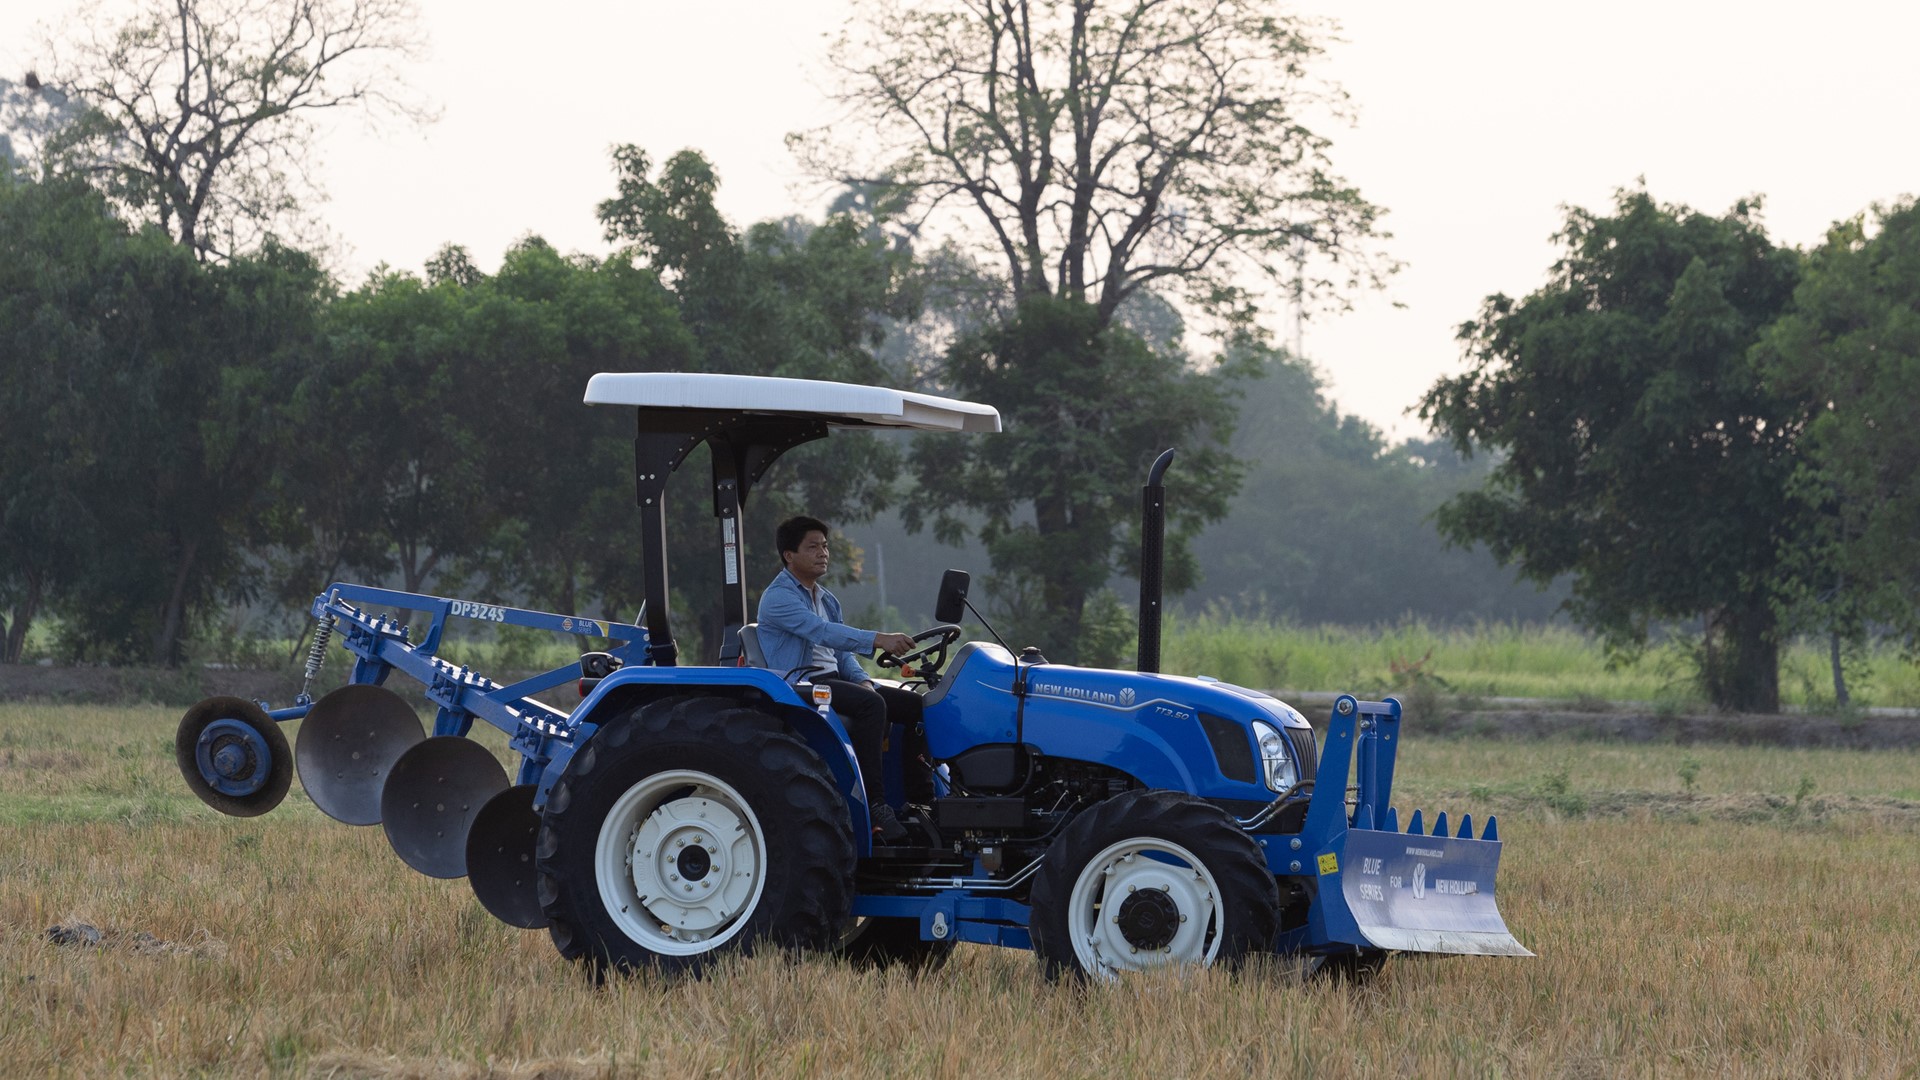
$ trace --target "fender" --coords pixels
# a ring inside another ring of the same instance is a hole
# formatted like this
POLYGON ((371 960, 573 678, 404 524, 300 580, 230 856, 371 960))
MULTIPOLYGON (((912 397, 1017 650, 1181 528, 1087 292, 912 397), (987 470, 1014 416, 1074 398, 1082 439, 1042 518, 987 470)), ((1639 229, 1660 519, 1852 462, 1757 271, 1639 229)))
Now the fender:
POLYGON ((601 680, 575 710, 570 719, 591 737, 593 732, 623 711, 658 698, 703 691, 756 699, 782 718, 826 764, 849 807, 857 845, 863 856, 871 852, 871 821, 855 753, 843 721, 834 711, 818 712, 803 701, 797 691, 771 671, 750 667, 706 667, 632 665, 618 669, 601 680))

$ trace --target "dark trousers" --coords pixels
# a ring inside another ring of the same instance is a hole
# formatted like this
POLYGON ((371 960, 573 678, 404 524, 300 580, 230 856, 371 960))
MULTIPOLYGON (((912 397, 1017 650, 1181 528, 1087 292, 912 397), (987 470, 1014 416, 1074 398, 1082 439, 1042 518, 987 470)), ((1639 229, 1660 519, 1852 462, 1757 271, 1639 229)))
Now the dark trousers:
MULTIPOLYGON (((881 687, 832 678, 814 681, 829 687, 832 692, 831 708, 843 718, 854 747, 869 803, 885 802, 882 766, 882 747, 889 722, 908 724, 909 731, 919 722, 921 701, 918 694, 896 687, 881 687)), ((911 776, 916 771, 909 766, 908 772, 911 776)))

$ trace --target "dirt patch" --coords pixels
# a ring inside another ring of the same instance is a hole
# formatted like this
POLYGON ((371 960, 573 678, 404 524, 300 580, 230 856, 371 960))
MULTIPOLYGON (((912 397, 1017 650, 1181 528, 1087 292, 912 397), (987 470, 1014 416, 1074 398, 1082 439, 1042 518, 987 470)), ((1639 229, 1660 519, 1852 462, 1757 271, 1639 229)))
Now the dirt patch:
POLYGON ((1682 745, 1703 742, 1754 745, 1859 749, 1920 748, 1920 717, 1825 717, 1795 714, 1766 715, 1719 713, 1696 715, 1667 715, 1642 711, 1571 711, 1506 709, 1502 710, 1446 711, 1421 723, 1422 732, 1501 738, 1569 737, 1602 741, 1664 742, 1682 745))

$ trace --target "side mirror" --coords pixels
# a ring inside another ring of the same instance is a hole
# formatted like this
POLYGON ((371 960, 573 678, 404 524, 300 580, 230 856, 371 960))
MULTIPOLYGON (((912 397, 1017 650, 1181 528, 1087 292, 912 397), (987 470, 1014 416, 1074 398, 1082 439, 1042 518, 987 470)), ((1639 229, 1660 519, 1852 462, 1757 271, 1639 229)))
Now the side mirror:
POLYGON ((965 613, 965 601, 968 595, 970 576, 967 572, 949 568, 942 576, 935 608, 934 619, 937 624, 959 624, 965 613))

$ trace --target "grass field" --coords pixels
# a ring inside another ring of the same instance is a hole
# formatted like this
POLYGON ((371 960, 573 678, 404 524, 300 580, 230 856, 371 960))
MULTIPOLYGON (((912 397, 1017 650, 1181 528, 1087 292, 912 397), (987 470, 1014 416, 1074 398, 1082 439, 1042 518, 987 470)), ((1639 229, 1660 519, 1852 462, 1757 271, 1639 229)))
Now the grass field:
POLYGON ((825 959, 754 958, 692 984, 643 977, 595 990, 561 963, 542 934, 512 930, 486 917, 463 884, 418 877, 390 854, 380 831, 330 823, 296 790, 276 813, 254 820, 223 819, 188 796, 172 765, 170 711, 0 706, 0 1066, 5 1076, 260 1075, 365 1077, 908 1076, 1916 1076, 1920 1062, 1920 761, 1914 753, 1424 739, 1411 732, 1400 760, 1401 804, 1502 814, 1502 911, 1537 959, 1398 958, 1366 989, 1303 983, 1287 965, 1153 977, 1088 989, 1047 984, 1027 955, 975 947, 933 976, 874 975, 825 959), (52 944, 46 928, 82 920, 105 932, 98 947, 52 944))
MULTIPOLYGON (((1687 707, 1702 703, 1684 652, 1679 644, 1652 648, 1632 663, 1611 667, 1598 641, 1568 625, 1487 624, 1469 627, 1436 627, 1414 620, 1383 627, 1292 626, 1206 615, 1168 617, 1163 670, 1206 674, 1244 685, 1266 688, 1376 693, 1424 680, 1448 694, 1470 697, 1502 696, 1600 701, 1637 701, 1687 707)), ((1879 644, 1848 665, 1849 686, 1855 705, 1920 707, 1920 669, 1889 644, 1879 644)), ((1832 675, 1824 643, 1798 641, 1783 649, 1780 688, 1784 702, 1816 708, 1832 707, 1832 675)))
MULTIPOLYGON (((1652 647, 1631 663, 1611 664, 1597 640, 1567 624, 1540 625, 1495 623, 1448 627, 1412 620, 1377 626, 1303 626, 1176 610, 1168 615, 1163 643, 1163 670, 1206 675, 1261 689, 1379 694, 1419 689, 1457 699, 1513 697, 1592 702, 1634 701, 1681 710, 1704 706, 1683 642, 1652 647)), ((440 654, 493 675, 549 669, 577 661, 581 639, 510 627, 496 628, 453 620, 440 654)), ((1895 643, 1878 642, 1847 660, 1847 676, 1854 705, 1920 708, 1920 665, 1902 656, 1895 643)), ((1832 677, 1825 642, 1801 640, 1783 648, 1780 684, 1783 703, 1820 711, 1833 709, 1832 677)), ((200 647, 201 659, 228 666, 295 671, 293 657, 305 655, 289 641, 237 637, 200 647)), ((52 628, 39 623, 28 647, 30 660, 51 656, 52 628)), ((148 696, 165 701, 179 680, 162 677, 169 683, 148 696)), ((337 678, 345 668, 336 652, 330 674, 337 678)), ((969 624, 970 635, 985 635, 979 625, 969 624)))

